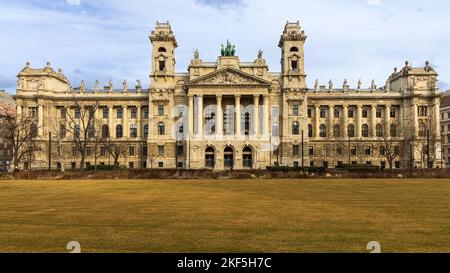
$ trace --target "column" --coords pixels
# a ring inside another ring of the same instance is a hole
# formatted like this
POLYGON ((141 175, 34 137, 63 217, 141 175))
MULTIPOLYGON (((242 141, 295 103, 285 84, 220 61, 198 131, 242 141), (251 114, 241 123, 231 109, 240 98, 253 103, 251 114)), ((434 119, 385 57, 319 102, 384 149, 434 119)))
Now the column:
POLYGON ((188 112, 188 123, 189 129, 188 127, 189 132, 189 136, 195 135, 194 134, 194 97, 193 95, 189 95, 188 98, 189 101, 188 102, 189 107, 188 112))
POLYGON ((357 138, 361 138, 362 136, 362 105, 357 105, 357 112, 356 129, 356 136, 357 138))
POLYGON ((376 115, 377 109, 377 105, 372 105, 371 112, 370 130, 372 137, 376 137, 376 129, 377 119, 376 115))
POLYGON ((129 138, 129 133, 128 116, 128 108, 127 106, 123 106, 123 129, 124 137, 125 139, 129 138))
POLYGON ((348 107, 349 106, 345 105, 343 107, 343 129, 342 134, 343 132, 343 137, 346 138, 348 137, 348 107))
POLYGON ((439 99, 436 99, 434 103, 434 125, 435 139, 440 139, 441 137, 440 117, 440 103, 439 99))
POLYGON ((16 110, 16 115, 18 120, 21 119, 22 115, 22 107, 21 105, 17 105, 16 110))
POLYGON ((143 131, 142 124, 142 112, 141 114, 142 108, 140 104, 138 107, 137 105, 137 136, 139 140, 142 136, 142 129, 143 131))
POLYGON ((259 101, 260 95, 254 95, 254 110, 253 123, 254 133, 256 137, 259 135, 259 101))
POLYGON ((42 137, 43 135, 44 130, 43 126, 44 112, 43 114, 44 108, 42 104, 39 104, 38 107, 38 135, 42 137))
POLYGON ((268 136, 269 134, 269 123, 270 125, 269 116, 269 95, 264 95, 264 115, 263 134, 264 136, 268 136))
POLYGON ((216 96, 217 102, 217 106, 216 125, 216 135, 218 136, 222 136, 223 134, 223 120, 222 101, 222 95, 218 95, 216 96))
POLYGON ((419 127, 418 110, 418 106, 413 102, 412 106, 411 104, 412 109, 411 111, 412 113, 412 117, 414 129, 415 134, 418 134, 419 132, 419 127))
POLYGON ((109 137, 112 138, 110 139, 115 138, 114 121, 114 115, 113 110, 114 110, 113 106, 108 106, 109 111, 108 112, 108 119, 109 125, 108 123, 109 131, 109 137))
POLYGON ((315 105, 314 120, 314 127, 313 129, 314 133, 314 137, 317 138, 319 137, 319 132, 320 122, 319 117, 320 119, 320 107, 319 105, 315 105))
POLYGON ((203 95, 198 95, 197 98, 198 104, 198 108, 197 115, 198 113, 197 122, 197 134, 199 137, 203 136, 203 95))
POLYGON ((329 107, 328 124, 328 136, 329 138, 333 138, 334 136, 333 132, 334 122, 334 105, 330 105, 329 107))
POLYGON ((238 137, 242 136, 241 135, 241 106, 240 102, 241 98, 241 95, 235 95, 235 135, 238 137))
POLYGON ((384 127, 385 133, 386 135, 390 135, 390 111, 391 107, 390 105, 386 105, 385 110, 385 129, 384 127))

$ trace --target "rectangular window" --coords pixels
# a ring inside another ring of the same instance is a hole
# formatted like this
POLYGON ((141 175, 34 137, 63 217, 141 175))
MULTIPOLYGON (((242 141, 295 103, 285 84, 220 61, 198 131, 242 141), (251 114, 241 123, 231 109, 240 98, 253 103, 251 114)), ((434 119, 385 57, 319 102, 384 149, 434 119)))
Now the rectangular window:
POLYGON ((353 108, 349 108, 348 111, 348 118, 353 118, 354 116, 354 109, 353 108))
POLYGON ((309 148, 309 155, 312 156, 314 155, 314 148, 315 147, 311 146, 309 148))
POLYGON ((178 168, 183 168, 183 162, 178 162, 177 165, 178 168))
POLYGON ((103 119, 108 119, 109 117, 109 108, 103 108, 103 112, 102 110, 103 114, 103 119))
POLYGON ((160 156, 164 156, 165 148, 164 150, 164 145, 159 145, 158 148, 158 155, 160 156))
POLYGON ((376 111, 376 116, 377 118, 381 118, 382 116, 382 109, 381 108, 377 108, 376 111))
POLYGON ((293 156, 298 156, 300 152, 300 148, 299 145, 293 145, 293 156))
POLYGON ((66 108, 61 108, 60 111, 61 119, 66 120, 67 111, 66 108))
POLYGON ((299 114, 299 105, 298 104, 294 104, 293 107, 293 114, 294 116, 298 116, 299 114))
POLYGON ((182 145, 177 145, 177 155, 179 156, 183 156, 184 154, 184 146, 182 145))
POLYGON ((308 118, 312 118, 312 109, 310 108, 307 109, 307 114, 308 118))
POLYGON ((447 112, 448 119, 450 119, 450 111, 448 114, 447 112))
MULTIPOLYGON (((271 122, 272 132, 272 136, 275 137, 279 137, 279 107, 277 106, 273 106, 272 109, 271 122)), ((244 119, 244 123, 245 125, 245 121, 244 119)))
POLYGON ((365 154, 366 156, 370 156, 371 154, 371 147, 365 147, 365 154))
POLYGON ((368 118, 368 109, 367 108, 363 108, 362 113, 362 117, 364 118, 368 118))
POLYGON ((357 154, 357 150, 356 146, 352 146, 351 148, 351 152, 350 150, 352 156, 356 156, 357 154))
POLYGON ((77 108, 73 111, 75 111, 75 118, 77 119, 81 118, 81 112, 80 108, 77 108))
POLYGON ((420 117, 424 117, 428 116, 428 107, 426 106, 419 106, 419 115, 420 117))
POLYGON ((86 156, 91 156, 92 154, 92 148, 90 147, 86 147, 86 156))
POLYGON ((72 154, 73 156, 77 156, 77 148, 76 147, 72 147, 72 154))
POLYGON ((158 162, 158 166, 159 168, 163 168, 164 167, 164 163, 162 162, 158 162))
POLYGON ((165 61, 159 61, 159 71, 165 71, 166 69, 165 65, 165 61))
POLYGON ((323 107, 321 107, 320 110, 320 118, 326 118, 326 109, 323 107))
POLYGON ((71 168, 72 170, 76 169, 76 163, 75 162, 71 162, 71 168))
POLYGON ((132 119, 136 119, 137 117, 137 108, 131 108, 131 117, 132 119))
POLYGON ((158 114, 159 116, 163 116, 164 114, 164 105, 160 105, 162 104, 158 105, 158 114))
POLYGON ((336 146, 336 155, 342 155, 342 147, 338 146, 337 148, 336 146))
POLYGON ((129 162, 129 169, 134 169, 134 162, 129 162))
POLYGON ((29 107, 29 112, 31 117, 33 118, 37 118, 38 117, 38 113, 36 112, 38 112, 38 108, 36 107, 31 107, 30 109, 29 107))
POLYGON ((392 118, 396 118, 396 109, 395 108, 391 108, 390 113, 390 117, 392 118))
POLYGON ((129 157, 130 156, 135 156, 135 147, 131 146, 130 146, 128 150, 129 157))
POLYGON ((340 118, 340 109, 338 108, 334 108, 334 118, 340 118))
POLYGON ((144 119, 148 119, 149 117, 149 109, 150 108, 146 107, 142 110, 144 110, 144 115, 143 113, 144 119))
POLYGON ((296 60, 292 60, 291 65, 292 63, 292 70, 298 70, 298 61, 296 60))
POLYGON ((105 147, 101 147, 100 150, 100 154, 101 156, 105 156, 106 154, 106 148, 105 147))
POLYGON ((123 108, 120 107, 116 109, 117 117, 116 115, 117 119, 122 119, 123 117, 123 108))

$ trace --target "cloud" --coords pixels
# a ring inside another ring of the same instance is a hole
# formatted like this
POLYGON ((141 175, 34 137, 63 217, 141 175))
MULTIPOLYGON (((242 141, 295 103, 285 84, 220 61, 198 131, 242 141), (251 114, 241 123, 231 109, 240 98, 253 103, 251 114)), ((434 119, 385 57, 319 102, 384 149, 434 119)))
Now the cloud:
POLYGON ((244 4, 242 0, 196 0, 196 3, 207 6, 210 6, 219 9, 226 9, 234 7, 244 6, 244 4))
POLYGON ((381 0, 366 0, 367 4, 371 6, 380 6, 381 4, 381 0))
POLYGON ((306 0, 288 0, 270 1, 248 0, 217 1, 211 0, 176 0, 168 1, 146 0, 109 0, 81 1, 79 6, 71 6, 64 0, 53 1, 41 0, 4 0, 0 14, 0 31, 7 42, 0 44, 2 59, 0 88, 14 91, 17 73, 22 69, 26 61, 31 61, 33 67, 42 67, 50 60, 56 69, 60 66, 73 85, 77 87, 82 79, 89 88, 97 79, 103 84, 112 79, 117 87, 125 78, 129 83, 141 78, 144 87, 149 87, 151 45, 148 36, 156 21, 170 21, 179 45, 175 52, 177 72, 186 72, 195 48, 199 50, 201 59, 208 62, 215 61, 220 53, 220 45, 228 39, 237 46, 237 53, 242 61, 253 61, 256 57, 258 50, 262 49, 271 72, 280 71, 281 50, 277 47, 280 35, 287 20, 300 22, 308 37, 305 47, 305 61, 309 87, 317 77, 323 85, 331 79, 339 85, 347 78, 353 87, 360 77, 367 87, 374 78, 378 85, 382 85, 395 66, 401 67, 406 59, 418 65, 433 56, 439 56, 430 61, 436 66, 443 82, 450 82, 450 52, 446 47, 450 42, 450 36, 439 30, 450 28, 448 13, 450 5, 449 1, 425 0, 370 1, 374 5, 380 2, 379 8, 374 8, 364 1, 306 0), (420 7, 426 6, 426 12, 417 12, 420 7))

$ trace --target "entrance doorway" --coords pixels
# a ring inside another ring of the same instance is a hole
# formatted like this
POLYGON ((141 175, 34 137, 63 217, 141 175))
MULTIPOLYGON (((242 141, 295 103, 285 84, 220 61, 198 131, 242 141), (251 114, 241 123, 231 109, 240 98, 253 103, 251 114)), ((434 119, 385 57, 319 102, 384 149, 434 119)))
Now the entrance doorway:
POLYGON ((212 147, 207 147, 205 151, 205 167, 208 168, 214 168, 215 166, 215 149, 212 147))
POLYGON ((247 146, 243 150, 243 167, 246 168, 252 168, 253 166, 253 153, 252 148, 247 146))

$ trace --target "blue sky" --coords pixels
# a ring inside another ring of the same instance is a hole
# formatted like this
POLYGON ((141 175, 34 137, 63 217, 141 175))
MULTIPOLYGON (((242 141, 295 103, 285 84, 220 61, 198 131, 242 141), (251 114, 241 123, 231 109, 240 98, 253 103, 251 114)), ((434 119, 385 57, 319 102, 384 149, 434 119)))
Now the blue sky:
POLYGON ((352 86, 361 78, 367 87, 374 78, 380 87, 395 67, 402 67, 406 59, 416 66, 422 66, 428 59, 439 72, 442 89, 450 89, 450 33, 450 2, 439 0, 320 0, 313 1, 295 0, 262 1, 258 0, 173 0, 169 1, 152 0, 2 0, 0 11, 0 32, 3 38, 0 47, 2 64, 0 68, 0 88, 15 93, 16 75, 29 60, 33 67, 43 67, 48 60, 55 69, 61 68, 75 88, 83 78, 90 87, 96 79, 105 85, 111 78, 117 87, 125 79, 131 82, 141 79, 146 88, 149 84, 150 46, 148 36, 156 21, 170 21, 180 46, 176 51, 176 72, 185 72, 195 49, 199 49, 201 58, 205 61, 215 61, 220 52, 220 44, 229 39, 237 46, 237 53, 242 61, 252 61, 256 58, 258 50, 262 49, 271 71, 280 71, 280 50, 277 46, 280 34, 287 20, 300 22, 309 37, 306 44, 306 68, 309 86, 318 78, 321 84, 326 84, 331 78, 339 87, 346 77, 352 86))

